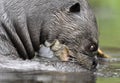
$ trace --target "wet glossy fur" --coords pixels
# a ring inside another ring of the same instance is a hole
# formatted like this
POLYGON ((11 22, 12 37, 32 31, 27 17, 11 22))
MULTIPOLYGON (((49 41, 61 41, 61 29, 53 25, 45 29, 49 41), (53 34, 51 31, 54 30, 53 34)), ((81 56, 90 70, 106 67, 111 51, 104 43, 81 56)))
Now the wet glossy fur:
POLYGON ((35 55, 35 51, 37 52, 39 49, 39 45, 47 40, 51 42, 55 40, 53 39, 58 39, 60 42, 65 44, 73 51, 75 56, 79 58, 80 55, 89 55, 93 53, 88 51, 86 47, 90 45, 88 44, 95 43, 95 45, 98 45, 98 31, 96 23, 96 20, 93 13, 90 8, 86 0, 0 0, 0 49, 0 53, 3 55, 19 55, 21 58, 26 59, 32 59, 35 55), (78 8, 78 10, 74 7, 77 10, 70 10, 71 7, 77 4, 79 8, 79 4, 80 6, 80 11, 78 8), (5 52, 2 51, 4 50, 5 52))

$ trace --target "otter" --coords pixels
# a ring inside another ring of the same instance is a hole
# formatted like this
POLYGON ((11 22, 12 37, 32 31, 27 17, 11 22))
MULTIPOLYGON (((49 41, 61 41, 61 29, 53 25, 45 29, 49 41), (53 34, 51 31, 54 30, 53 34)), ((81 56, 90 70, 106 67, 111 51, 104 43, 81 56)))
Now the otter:
POLYGON ((56 39, 60 41, 60 43, 65 44, 73 53, 74 58, 76 58, 78 62, 80 62, 81 56, 85 56, 87 59, 88 57, 90 62, 87 63, 95 64, 96 60, 95 58, 98 48, 98 29, 95 16, 88 3, 86 0, 0 0, 0 55, 16 57, 19 57, 25 60, 28 59, 33 59, 35 55, 35 53, 39 51, 39 46, 40 44, 44 44, 47 39, 48 42, 52 42, 56 39))

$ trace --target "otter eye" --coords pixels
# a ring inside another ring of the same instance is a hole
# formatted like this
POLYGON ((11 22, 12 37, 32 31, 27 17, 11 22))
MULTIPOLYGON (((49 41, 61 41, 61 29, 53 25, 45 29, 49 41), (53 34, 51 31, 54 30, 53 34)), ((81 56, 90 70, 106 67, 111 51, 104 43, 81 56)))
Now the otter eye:
POLYGON ((80 12, 80 4, 78 3, 76 3, 70 7, 69 11, 75 13, 80 12))
POLYGON ((90 43, 86 48, 87 51, 89 52, 93 52, 97 51, 98 47, 98 45, 94 43, 90 43))

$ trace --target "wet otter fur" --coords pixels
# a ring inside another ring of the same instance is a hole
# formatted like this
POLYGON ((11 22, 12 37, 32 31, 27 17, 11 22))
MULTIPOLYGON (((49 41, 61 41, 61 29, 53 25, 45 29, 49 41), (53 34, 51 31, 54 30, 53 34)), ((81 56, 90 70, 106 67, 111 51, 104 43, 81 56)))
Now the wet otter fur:
POLYGON ((26 59, 31 59, 35 56, 35 52, 39 52, 39 45, 44 43, 46 40, 50 42, 52 42, 56 39, 60 41, 60 43, 64 44, 65 45, 73 52, 73 56, 77 59, 78 63, 81 58, 81 56, 85 56, 90 58, 91 63, 93 63, 93 61, 96 55, 98 48, 98 29, 95 16, 89 5, 86 0, 0 0, 0 54, 3 55, 13 55, 18 56, 25 60, 26 59))

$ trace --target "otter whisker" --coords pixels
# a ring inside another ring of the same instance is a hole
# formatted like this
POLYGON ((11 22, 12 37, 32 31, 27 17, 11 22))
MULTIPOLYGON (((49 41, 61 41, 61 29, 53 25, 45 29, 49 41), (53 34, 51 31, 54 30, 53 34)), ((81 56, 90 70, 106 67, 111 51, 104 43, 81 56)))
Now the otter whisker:
POLYGON ((74 56, 69 56, 69 62, 78 62, 77 59, 78 58, 72 57, 74 56))

